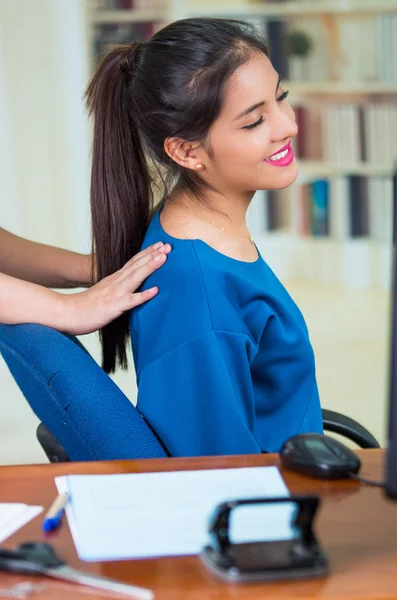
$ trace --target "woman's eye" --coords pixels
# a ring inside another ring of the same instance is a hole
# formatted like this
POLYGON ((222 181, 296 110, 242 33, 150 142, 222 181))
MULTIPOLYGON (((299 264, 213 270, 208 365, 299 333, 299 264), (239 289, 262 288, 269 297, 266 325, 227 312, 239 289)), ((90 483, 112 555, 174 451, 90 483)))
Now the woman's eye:
MULTIPOLYGON (((250 130, 255 128, 264 122, 264 120, 262 116, 256 122, 249 125, 243 127, 243 129, 245 129, 250 130)), ((285 90, 276 100, 277 102, 281 102, 287 98, 289 94, 289 90, 285 90)))
POLYGON ((263 123, 263 117, 261 116, 256 122, 251 124, 244 127, 242 128, 250 130, 258 126, 263 123))
POLYGON ((281 102, 287 98, 289 94, 289 91, 287 90, 285 91, 277 98, 277 102, 281 102))

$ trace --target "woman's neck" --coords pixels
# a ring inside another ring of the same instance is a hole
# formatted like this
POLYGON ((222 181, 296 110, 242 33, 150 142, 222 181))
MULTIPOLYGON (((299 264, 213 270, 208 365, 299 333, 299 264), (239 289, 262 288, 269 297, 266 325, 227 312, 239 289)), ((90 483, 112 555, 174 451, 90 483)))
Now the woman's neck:
POLYGON ((183 206, 198 217, 215 222, 222 226, 232 234, 245 236, 249 234, 246 223, 246 213, 254 193, 245 194, 247 195, 233 193, 235 194, 222 195, 211 190, 205 190, 202 201, 199 201, 195 198, 183 192, 173 194, 170 199, 171 203, 183 206))
POLYGON ((206 194, 205 198, 200 202, 186 194, 180 193, 174 193, 165 204, 161 212, 161 223, 166 232, 173 237, 181 239, 200 239, 219 252, 233 258, 246 262, 253 262, 257 260, 258 254, 255 246, 247 228, 245 218, 249 202, 249 198, 243 199, 229 196, 226 198, 217 194, 206 194))

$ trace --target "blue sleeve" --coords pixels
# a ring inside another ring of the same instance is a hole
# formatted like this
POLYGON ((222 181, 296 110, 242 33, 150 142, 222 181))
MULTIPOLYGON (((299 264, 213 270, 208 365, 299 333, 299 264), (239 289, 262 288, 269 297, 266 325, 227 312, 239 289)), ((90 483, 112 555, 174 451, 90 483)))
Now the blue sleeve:
POLYGON ((252 341, 242 334, 211 331, 189 340, 170 350, 146 366, 139 375, 138 409, 152 427, 172 456, 191 456, 260 453, 261 449, 254 437, 255 408, 249 362, 253 349, 252 341))

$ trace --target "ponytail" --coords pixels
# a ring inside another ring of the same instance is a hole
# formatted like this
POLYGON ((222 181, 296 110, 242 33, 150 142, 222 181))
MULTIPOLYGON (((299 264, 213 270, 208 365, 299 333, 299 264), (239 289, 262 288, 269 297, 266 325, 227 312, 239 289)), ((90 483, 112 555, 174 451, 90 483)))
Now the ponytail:
MULTIPOLYGON (((139 133, 130 90, 142 47, 142 43, 134 42, 130 45, 116 46, 100 63, 86 91, 87 108, 94 121, 91 184, 91 205, 93 240, 93 251, 96 255, 97 275, 99 280, 117 271, 135 254, 139 251, 150 219, 152 200, 149 173, 139 133)), ((126 346, 129 336, 129 314, 124 314, 100 330, 102 349, 102 367, 108 373, 114 371, 117 363, 124 369, 128 364, 126 346)))

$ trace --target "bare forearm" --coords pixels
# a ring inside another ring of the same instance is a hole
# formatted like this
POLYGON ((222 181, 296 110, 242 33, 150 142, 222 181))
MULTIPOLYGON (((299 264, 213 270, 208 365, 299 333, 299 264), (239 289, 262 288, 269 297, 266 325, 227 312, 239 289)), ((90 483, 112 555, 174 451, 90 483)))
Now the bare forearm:
POLYGON ((160 243, 147 248, 132 258, 117 272, 103 279, 89 289, 76 293, 62 294, 33 283, 28 282, 0 273, 0 324, 36 323, 46 325, 64 332, 79 335, 90 333, 101 328, 127 311, 153 298, 158 292, 157 286, 141 292, 136 292, 146 278, 164 264, 171 249, 170 245, 160 243))
POLYGON ((91 264, 91 257, 27 240, 14 235, 5 230, 0 228, 0 272, 27 281, 49 287, 61 288, 86 287, 92 285, 91 264))
POLYGON ((33 323, 37 323, 49 326, 64 331, 69 331, 69 326, 70 316, 68 310, 67 297, 62 294, 35 284, 28 282, 0 273, 0 322, 4 324, 33 323))

